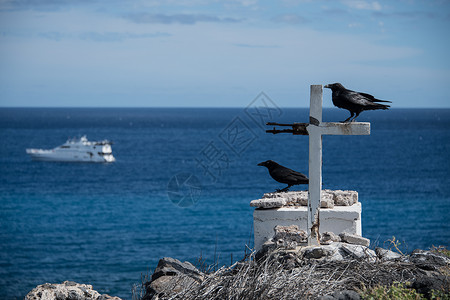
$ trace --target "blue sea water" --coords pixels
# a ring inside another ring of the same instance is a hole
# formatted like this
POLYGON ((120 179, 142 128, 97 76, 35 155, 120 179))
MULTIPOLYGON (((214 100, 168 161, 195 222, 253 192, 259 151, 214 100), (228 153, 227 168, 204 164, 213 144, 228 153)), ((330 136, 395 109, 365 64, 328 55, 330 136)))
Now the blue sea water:
MULTIPOLYGON (((243 257, 246 245, 252 246, 252 208, 248 206, 250 201, 283 186, 270 178, 266 169, 256 164, 269 158, 306 174, 308 170, 308 137, 302 136, 265 134, 264 121, 289 122, 308 122, 308 109, 279 109, 259 115, 248 109, 172 108, 0 108, 0 294, 2 299, 21 298, 36 285, 47 282, 56 283, 68 280, 90 284, 100 292, 131 299, 132 285, 140 283, 141 275, 152 271, 160 258, 168 256, 196 263, 200 255, 209 262, 217 261, 224 265, 243 257), (86 134, 92 140, 113 139, 113 153, 118 161, 111 164, 62 163, 32 162, 25 152, 26 148, 52 148, 65 142, 67 138, 86 134)), ((400 247, 408 253, 416 248, 426 249, 434 245, 449 246, 450 234, 450 109, 393 109, 389 111, 365 112, 357 120, 371 122, 371 136, 324 136, 323 141, 323 188, 357 190, 363 206, 362 223, 364 236, 371 239, 373 245, 387 246, 386 241, 394 236, 402 243, 400 247)), ((324 121, 338 121, 347 118, 346 110, 324 109, 324 121)))

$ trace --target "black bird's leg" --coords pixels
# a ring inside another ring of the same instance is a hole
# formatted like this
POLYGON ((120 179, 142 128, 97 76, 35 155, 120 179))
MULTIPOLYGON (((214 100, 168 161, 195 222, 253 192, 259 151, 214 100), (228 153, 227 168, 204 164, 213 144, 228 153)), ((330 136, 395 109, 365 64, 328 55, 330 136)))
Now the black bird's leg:
POLYGON ((355 122, 357 117, 359 116, 360 112, 357 112, 355 116, 351 121, 351 122, 355 122))
POLYGON ((347 122, 354 116, 354 112, 350 112, 351 114, 351 116, 345 120, 340 123, 346 123, 347 122))
POLYGON ((280 190, 277 190, 277 192, 285 192, 289 191, 289 188, 293 186, 292 185, 288 185, 288 186, 280 190))

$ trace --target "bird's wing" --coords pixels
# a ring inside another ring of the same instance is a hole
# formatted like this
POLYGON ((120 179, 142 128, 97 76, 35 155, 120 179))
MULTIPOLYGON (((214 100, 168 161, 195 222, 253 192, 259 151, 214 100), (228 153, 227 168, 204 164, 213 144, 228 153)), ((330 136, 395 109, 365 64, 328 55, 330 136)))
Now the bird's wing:
POLYGON ((375 102, 380 102, 393 103, 390 101, 377 99, 373 96, 369 94, 365 93, 359 92, 359 94, 369 99, 370 101, 375 102))
POLYGON ((294 183, 303 182, 309 179, 304 174, 288 169, 285 175, 284 176, 284 180, 288 182, 294 183))
POLYGON ((373 103, 371 100, 357 92, 349 90, 347 90, 341 94, 341 98, 342 97, 347 101, 352 104, 356 105, 367 106, 365 105, 370 105, 373 103))
POLYGON ((275 168, 271 171, 271 175, 280 178, 284 178, 290 175, 294 171, 288 168, 280 166, 280 167, 275 168))
MULTIPOLYGON (((376 107, 381 105, 383 104, 378 104, 374 102, 370 99, 362 94, 361 93, 349 90, 347 90, 341 94, 341 98, 344 98, 349 104, 366 107, 376 107)), ((364 94, 371 96, 374 100, 375 98, 374 97, 368 94, 364 94)))
POLYGON ((304 179, 308 179, 307 176, 299 172, 291 170, 292 171, 290 175, 291 176, 296 177, 294 178, 304 179))

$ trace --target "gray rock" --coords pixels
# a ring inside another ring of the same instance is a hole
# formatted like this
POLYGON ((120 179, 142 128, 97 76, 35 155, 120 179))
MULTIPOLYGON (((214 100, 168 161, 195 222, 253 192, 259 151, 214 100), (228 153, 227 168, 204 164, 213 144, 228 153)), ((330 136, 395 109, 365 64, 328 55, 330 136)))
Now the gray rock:
POLYGON ((38 286, 31 291, 25 296, 25 300, 122 300, 118 297, 115 297, 104 294, 102 295, 98 292, 93 289, 92 285, 81 284, 71 281, 65 281, 60 284, 52 284, 46 283, 38 286))
POLYGON ((336 244, 337 245, 328 245, 312 246, 306 247, 301 249, 301 254, 303 258, 310 259, 320 259, 335 260, 339 260, 343 257, 339 254, 338 250, 339 246, 336 244))
MULTIPOLYGON (((265 193, 261 199, 251 201, 251 206, 261 208, 269 208, 285 206, 307 206, 308 196, 308 191, 294 191, 290 192, 265 193)), ((355 191, 331 190, 321 190, 321 208, 332 208, 336 205, 341 206, 350 206, 358 202, 358 193, 355 191)))
POLYGON ((325 232, 321 234, 321 241, 320 239, 321 244, 326 245, 328 245, 334 242, 340 242, 341 240, 339 236, 332 232, 325 232))
POLYGON ((96 300, 121 300, 121 298, 114 296, 115 297, 111 296, 107 295, 108 294, 102 294, 99 299, 96 300))
POLYGON ((311 246, 300 249, 299 257, 307 259, 318 259, 328 261, 343 261, 347 255, 349 254, 341 249, 343 243, 335 242, 329 245, 311 246))
POLYGON ((270 252, 276 249, 277 245, 278 244, 272 241, 273 240, 269 240, 265 242, 262 246, 262 250, 267 251, 265 252, 270 252))
POLYGON ((326 261, 344 261, 345 259, 345 253, 341 250, 339 241, 338 242, 331 245, 329 245, 336 248, 333 251, 331 256, 327 257, 326 261))
POLYGON ((334 204, 338 206, 350 206, 358 202, 358 193, 355 191, 351 191, 347 190, 343 191, 344 190, 325 190, 325 191, 333 194, 334 204))
POLYGON ((375 252, 378 258, 385 261, 391 260, 395 260, 401 258, 402 256, 401 254, 394 252, 393 251, 377 247, 375 248, 375 252))
POLYGON ((165 295, 172 295, 180 292, 193 285, 198 285, 198 281, 197 281, 191 277, 182 275, 176 275, 174 276, 162 276, 156 279, 151 281, 147 288, 147 294, 143 299, 153 299, 165 295))
POLYGON ((301 198, 307 198, 308 194, 308 192, 306 191, 293 191, 289 192, 281 192, 269 193, 265 193, 262 198, 265 199, 275 198, 282 197, 287 199, 290 201, 295 201, 301 198))
POLYGON ((291 191, 293 192, 273 193, 268 193, 264 194, 262 198, 265 199, 269 199, 284 198, 286 201, 286 205, 289 206, 305 206, 307 205, 308 193, 307 191, 291 191))
POLYGON ((333 198, 333 194, 330 193, 326 193, 322 192, 321 195, 321 208, 334 208, 334 203, 335 205, 333 198))
POLYGON ((182 262, 176 259, 168 257, 161 258, 152 276, 151 281, 146 283, 146 293, 142 299, 158 299, 159 295, 163 295, 167 293, 178 292, 191 285, 198 284, 203 281, 204 277, 203 273, 196 268, 190 262, 182 262))
POLYGON ((322 296, 317 299, 319 300, 335 300, 335 298, 333 296, 329 295, 324 295, 326 296, 322 296))
POLYGON ((309 259, 320 259, 332 255, 332 251, 326 248, 322 247, 319 246, 319 247, 310 248, 305 250, 304 252, 304 256, 302 257, 309 259))
POLYGON ((284 226, 278 225, 274 227, 274 229, 275 233, 273 238, 272 241, 277 242, 281 239, 282 240, 286 243, 290 243, 295 242, 296 245, 307 241, 307 235, 305 231, 304 230, 300 230, 298 226, 296 225, 284 226))
POLYGON ((298 256, 305 259, 318 259, 326 261, 343 261, 347 259, 362 259, 366 260, 370 262, 375 262, 377 257, 374 251, 364 246, 360 245, 356 245, 338 242, 334 242, 329 245, 325 245, 302 247, 299 251, 298 256))
POLYGON ((340 248, 340 250, 344 252, 346 254, 343 256, 348 256, 359 259, 364 259, 368 260, 372 262, 375 262, 377 257, 375 252, 365 246, 359 245, 341 243, 340 248))
MULTIPOLYGON (((423 276, 419 277, 412 283, 411 287, 415 289, 419 293, 424 295, 428 299, 433 299, 431 298, 433 290, 438 291, 438 290, 448 294, 450 291, 450 282, 448 276, 440 275, 435 276, 423 276)), ((444 297, 441 299, 449 299, 444 297)))
POLYGON ((277 247, 277 243, 273 242, 272 240, 268 240, 263 244, 261 248, 255 255, 255 259, 258 260, 259 260, 264 257, 269 253, 273 252, 277 247))
POLYGON ((448 257, 427 251, 419 250, 415 250, 409 257, 409 261, 416 265, 419 268, 425 270, 430 270, 434 271, 444 266, 450 266, 450 260, 448 257))
POLYGON ((340 300, 359 300, 361 299, 360 295, 356 292, 351 290, 344 290, 342 291, 337 291, 332 294, 333 298, 333 299, 340 300))
POLYGON ((287 198, 278 197, 276 198, 267 198, 255 200, 250 201, 250 206, 264 209, 277 208, 285 206, 287 202, 287 198))
POLYGON ((159 260, 157 267, 152 275, 152 281, 162 276, 186 275, 200 282, 203 280, 203 274, 193 265, 189 262, 182 262, 176 259, 168 257, 165 257, 159 260))
POLYGON ((368 247, 370 244, 370 240, 366 238, 357 235, 346 233, 341 233, 339 235, 342 241, 351 244, 360 245, 368 247))

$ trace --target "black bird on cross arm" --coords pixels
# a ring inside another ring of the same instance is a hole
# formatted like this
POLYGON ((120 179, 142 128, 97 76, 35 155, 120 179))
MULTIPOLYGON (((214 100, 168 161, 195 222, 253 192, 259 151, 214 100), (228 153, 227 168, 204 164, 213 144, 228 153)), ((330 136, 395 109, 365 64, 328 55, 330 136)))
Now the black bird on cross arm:
POLYGON ((308 184, 309 180, 306 175, 303 174, 285 167, 271 160, 267 160, 267 161, 259 163, 258 166, 263 166, 267 168, 271 177, 275 180, 281 183, 288 184, 288 186, 280 190, 277 190, 277 192, 284 192, 288 191, 291 186, 295 185, 304 184, 308 184))
POLYGON ((356 92, 351 90, 346 89, 342 84, 338 83, 334 83, 332 84, 328 84, 323 87, 332 89, 332 101, 335 106, 343 109, 347 109, 351 114, 351 116, 342 122, 350 122, 354 122, 361 112, 365 110, 376 110, 380 109, 387 110, 391 106, 378 103, 376 102, 382 102, 391 103, 391 101, 381 100, 377 99, 373 96, 369 94, 360 92, 356 92), (354 118, 350 121, 350 120, 354 115, 354 118))

